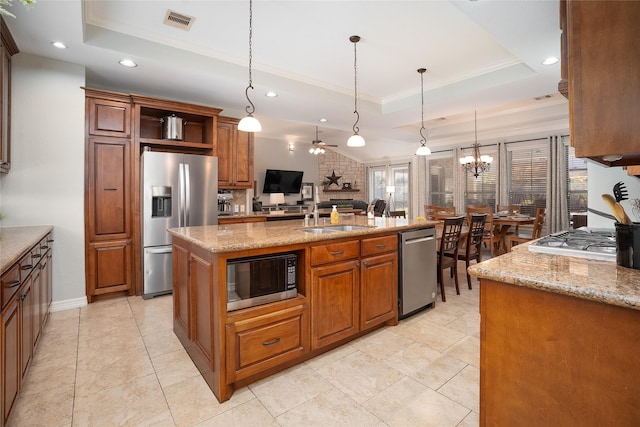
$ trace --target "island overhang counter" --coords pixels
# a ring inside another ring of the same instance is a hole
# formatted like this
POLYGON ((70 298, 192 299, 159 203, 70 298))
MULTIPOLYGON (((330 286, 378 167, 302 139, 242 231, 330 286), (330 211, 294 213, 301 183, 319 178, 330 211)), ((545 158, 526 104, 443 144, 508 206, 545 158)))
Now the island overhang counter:
POLYGON ((571 425, 590 426, 613 425, 637 425, 640 418, 640 271, 622 267, 613 262, 529 252, 526 244, 515 247, 512 252, 471 266, 468 273, 480 279, 480 425, 571 425))
POLYGON ((402 231, 435 227, 435 221, 356 216, 335 226, 305 226, 301 220, 173 228, 169 230, 173 240, 174 331, 217 398, 221 402, 228 400, 235 389, 309 359, 365 334, 378 327, 398 324, 398 253, 397 234, 402 231), (227 261, 256 256, 289 253, 297 255, 297 297, 233 311, 227 310, 227 261), (317 228, 333 228, 332 232, 320 232, 317 228))

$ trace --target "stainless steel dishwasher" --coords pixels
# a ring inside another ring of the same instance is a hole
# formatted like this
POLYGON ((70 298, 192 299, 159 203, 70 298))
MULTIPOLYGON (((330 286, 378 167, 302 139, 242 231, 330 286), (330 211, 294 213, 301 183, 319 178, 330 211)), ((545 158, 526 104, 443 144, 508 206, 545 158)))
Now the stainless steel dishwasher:
POLYGON ((434 303, 437 295, 437 282, 436 231, 434 227, 425 229, 413 230, 399 233, 399 268, 398 281, 399 319, 404 318, 434 303))

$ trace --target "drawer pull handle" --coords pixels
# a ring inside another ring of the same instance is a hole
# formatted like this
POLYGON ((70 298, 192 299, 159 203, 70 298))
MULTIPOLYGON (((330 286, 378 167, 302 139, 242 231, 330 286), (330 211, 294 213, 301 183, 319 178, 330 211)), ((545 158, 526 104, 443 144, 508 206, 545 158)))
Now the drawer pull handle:
POLYGON ((40 248, 41 249, 45 250, 49 248, 47 245, 41 245, 40 248))
POLYGON ((330 254, 334 256, 340 255, 344 254, 344 251, 331 251, 330 254))
POLYGON ((33 258, 39 258, 43 255, 39 254, 33 254, 33 256, 32 254, 33 258))
POLYGON ((117 188, 105 188, 102 190, 107 191, 117 191, 117 188))
POLYGON ((31 264, 27 265, 25 265, 20 268, 23 270, 29 270, 33 268, 33 265, 31 264))
POLYGON ((11 288, 13 288, 19 285, 20 285, 21 282, 18 280, 15 281, 10 283, 5 286, 4 287, 8 289, 11 288))
POLYGON ((381 249, 386 247, 386 244, 376 244, 376 246, 375 244, 376 248, 381 248, 381 249))
POLYGON ((47 243, 51 243, 55 241, 53 239, 49 239, 48 238, 47 243))
POLYGON ((269 346, 278 343, 280 341, 280 337, 277 338, 271 341, 263 342, 263 346, 269 346))

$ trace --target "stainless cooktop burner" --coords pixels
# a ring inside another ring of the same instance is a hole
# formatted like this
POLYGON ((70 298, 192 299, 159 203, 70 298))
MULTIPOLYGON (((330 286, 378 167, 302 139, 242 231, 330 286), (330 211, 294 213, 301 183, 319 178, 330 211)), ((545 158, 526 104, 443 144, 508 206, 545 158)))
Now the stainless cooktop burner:
POLYGON ((529 245, 529 251, 596 259, 601 259, 615 261, 616 255, 616 249, 615 232, 611 230, 598 230, 576 229, 561 232, 546 236, 529 245))

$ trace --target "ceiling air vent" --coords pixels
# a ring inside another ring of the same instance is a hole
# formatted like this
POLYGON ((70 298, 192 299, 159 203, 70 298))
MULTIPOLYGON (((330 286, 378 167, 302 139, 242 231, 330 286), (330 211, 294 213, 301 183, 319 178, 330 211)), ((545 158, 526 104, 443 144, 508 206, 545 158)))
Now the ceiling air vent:
POLYGON ((170 26, 184 30, 189 31, 195 20, 195 17, 190 16, 182 14, 176 12, 168 9, 164 20, 164 24, 170 26))
POLYGON ((545 99, 548 99, 553 97, 553 95, 549 94, 541 96, 540 96, 533 98, 538 101, 545 99))

